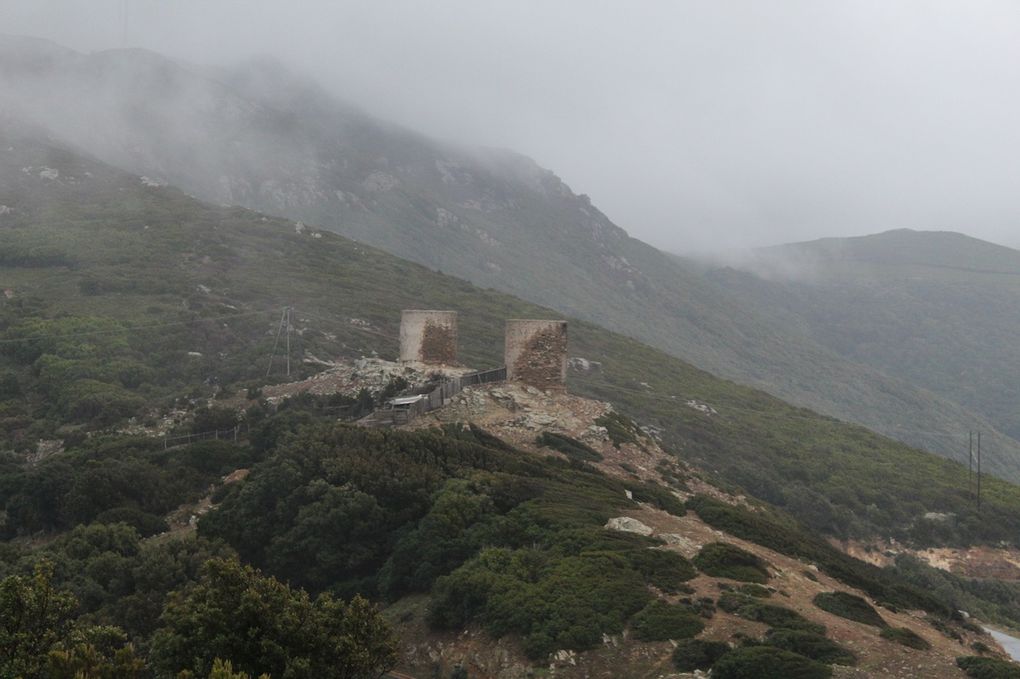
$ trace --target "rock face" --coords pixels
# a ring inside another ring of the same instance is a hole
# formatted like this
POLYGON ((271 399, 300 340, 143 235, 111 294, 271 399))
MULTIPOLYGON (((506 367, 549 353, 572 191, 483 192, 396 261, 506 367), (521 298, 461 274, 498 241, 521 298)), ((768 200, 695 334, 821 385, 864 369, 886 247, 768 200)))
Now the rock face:
POLYGON ((558 320, 532 320, 512 319, 507 321, 505 336, 505 360, 507 368, 507 380, 513 382, 520 382, 545 390, 565 390, 567 363, 567 322, 558 320))

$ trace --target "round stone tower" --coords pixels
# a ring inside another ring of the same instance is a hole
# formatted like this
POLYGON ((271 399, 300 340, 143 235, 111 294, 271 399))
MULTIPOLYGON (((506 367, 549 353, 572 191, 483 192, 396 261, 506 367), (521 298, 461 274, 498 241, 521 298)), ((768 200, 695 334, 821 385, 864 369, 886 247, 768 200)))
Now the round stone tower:
POLYGON ((506 321, 505 340, 505 359, 507 371, 507 380, 511 382, 521 382, 545 390, 565 390, 567 363, 567 322, 562 320, 540 320, 510 319, 506 321))
POLYGON ((402 310, 400 331, 400 362, 417 362, 436 365, 451 365, 457 362, 458 327, 458 316, 456 311, 434 310, 402 310))

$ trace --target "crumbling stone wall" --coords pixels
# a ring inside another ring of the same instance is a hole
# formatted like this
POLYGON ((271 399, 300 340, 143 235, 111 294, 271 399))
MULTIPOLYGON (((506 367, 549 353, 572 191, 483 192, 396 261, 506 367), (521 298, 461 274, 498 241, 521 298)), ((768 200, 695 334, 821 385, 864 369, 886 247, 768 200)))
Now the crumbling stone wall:
POLYGON ((451 365, 457 362, 458 331, 457 326, 457 312, 451 311, 423 310, 403 310, 402 315, 400 333, 400 360, 406 362, 418 362, 436 365, 451 365))
POLYGON ((567 322, 558 320, 529 320, 513 319, 507 321, 505 339, 505 355, 508 381, 518 381, 545 390, 565 390, 567 363, 567 322))

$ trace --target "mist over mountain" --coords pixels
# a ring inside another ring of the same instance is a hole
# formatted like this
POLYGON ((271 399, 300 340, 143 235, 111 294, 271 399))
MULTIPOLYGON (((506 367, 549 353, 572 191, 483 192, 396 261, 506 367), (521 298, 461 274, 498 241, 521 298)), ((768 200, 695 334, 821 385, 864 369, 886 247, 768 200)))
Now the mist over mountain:
POLYGON ((864 364, 923 387, 987 416, 998 428, 1014 437, 1020 434, 1020 405, 1015 386, 1020 375, 1020 350, 1015 340, 1020 328, 1020 251, 986 242, 958 233, 899 230, 866 237, 821 240, 757 250, 742 266, 745 271, 719 269, 710 276, 731 291, 786 322, 807 332, 812 338, 850 360, 864 364))

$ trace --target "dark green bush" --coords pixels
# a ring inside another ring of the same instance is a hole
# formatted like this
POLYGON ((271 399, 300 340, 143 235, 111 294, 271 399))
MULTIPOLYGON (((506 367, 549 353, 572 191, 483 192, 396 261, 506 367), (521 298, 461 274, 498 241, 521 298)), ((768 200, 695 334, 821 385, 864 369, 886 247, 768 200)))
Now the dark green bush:
POLYGON ((881 630, 880 635, 883 638, 900 644, 907 647, 919 650, 927 650, 931 647, 930 643, 908 628, 900 628, 886 627, 881 630))
POLYGON ((766 644, 802 655, 816 661, 828 664, 849 665, 856 665, 857 659, 855 654, 827 637, 809 632, 785 629, 771 629, 764 639, 766 644))
POLYGON ((562 453, 571 459, 592 462, 600 461, 604 459, 600 453, 589 446, 566 435, 549 432, 544 432, 535 440, 538 445, 547 447, 562 453))
POLYGON ((724 611, 749 620, 766 624, 772 627, 805 631, 821 635, 825 634, 825 626, 809 621, 795 611, 779 606, 763 603, 757 599, 733 592, 725 592, 718 601, 718 608, 724 611))
POLYGON ((137 530, 140 536, 147 537, 162 533, 168 530, 166 522, 162 517, 131 507, 119 507, 104 511, 96 516, 95 523, 102 524, 110 524, 123 523, 137 530))
POLYGON ((833 614, 860 623, 885 628, 887 624, 876 610, 861 597, 842 591, 834 592, 820 593, 814 597, 813 603, 819 608, 833 614))
POLYGON ((768 573, 766 563, 753 554, 733 545, 726 543, 718 542, 705 545, 693 560, 697 568, 708 575, 761 584, 768 580, 768 573))
POLYGON ((957 657, 956 663, 962 669, 973 679, 1020 679, 1020 665, 1003 659, 974 656, 957 657))
POLYGON ((433 626, 457 630, 478 616, 489 633, 496 637, 512 634, 521 634, 526 655, 538 661, 557 649, 583 650, 600 645, 603 634, 621 633, 627 620, 647 604, 649 595, 638 574, 631 570, 618 555, 603 553, 587 556, 549 557, 537 551, 487 548, 466 564, 435 583, 428 619, 433 626))
POLYGON ((626 443, 639 444, 639 438, 642 434, 636 424, 629 418, 616 412, 610 412, 594 420, 596 424, 606 428, 609 438, 617 449, 621 444, 626 443))
POLYGON ((681 672, 693 672, 697 670, 707 670, 713 667, 718 659, 731 650, 726 643, 696 639, 684 639, 678 641, 672 657, 673 663, 676 669, 681 672))
POLYGON ((770 598, 772 593, 769 589, 761 585, 753 583, 748 583, 739 587, 737 591, 748 596, 761 599, 770 598))
POLYGON ((634 500, 650 504, 677 517, 683 517, 686 513, 686 505, 674 493, 667 488, 658 484, 650 482, 627 484, 626 488, 630 491, 634 500))
POLYGON ((689 561, 675 552, 659 549, 641 549, 628 552, 627 557, 632 567, 644 576, 646 582, 668 593, 676 593, 684 590, 683 583, 693 578, 697 575, 696 571, 689 561))
POLYGON ((832 669, 828 666, 792 652, 768 646, 752 646, 732 650, 721 657, 712 668, 712 679, 827 679, 832 676, 832 669))
POLYGON ((657 641, 687 639, 693 638, 704 629, 704 625, 697 614, 686 606, 669 604, 660 600, 653 602, 633 617, 631 621, 631 627, 634 637, 643 641, 657 641))

